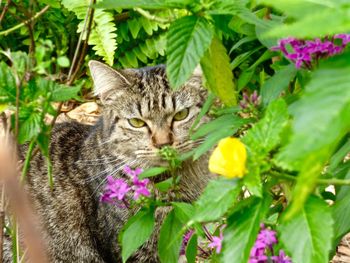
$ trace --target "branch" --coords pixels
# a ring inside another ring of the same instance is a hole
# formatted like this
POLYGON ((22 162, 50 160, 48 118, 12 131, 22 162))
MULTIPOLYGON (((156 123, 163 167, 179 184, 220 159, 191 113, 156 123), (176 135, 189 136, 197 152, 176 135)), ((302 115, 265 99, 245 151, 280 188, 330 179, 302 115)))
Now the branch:
POLYGON ((13 27, 6 30, 0 32, 0 36, 2 35, 6 36, 11 33, 24 26, 30 23, 35 20, 46 12, 50 7, 51 6, 47 5, 41 10, 37 13, 31 18, 13 27))
POLYGON ((174 20, 172 19, 166 19, 159 17, 156 16, 143 9, 139 8, 134 8, 134 10, 143 16, 150 20, 165 24, 166 23, 170 23, 174 20))
MULTIPOLYGON (((331 178, 329 179, 317 179, 316 182, 317 184, 324 185, 349 185, 350 187, 350 179, 345 179, 331 178)), ((289 180, 294 181, 296 181, 298 177, 294 176, 285 174, 273 173, 269 173, 275 177, 289 180)))

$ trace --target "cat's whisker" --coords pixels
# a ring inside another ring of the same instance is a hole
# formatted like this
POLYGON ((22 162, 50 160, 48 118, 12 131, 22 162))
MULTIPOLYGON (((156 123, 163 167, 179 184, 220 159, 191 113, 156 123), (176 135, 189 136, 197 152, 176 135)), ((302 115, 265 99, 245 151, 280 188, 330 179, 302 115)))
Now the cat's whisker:
MULTIPOLYGON (((113 167, 107 167, 106 169, 96 175, 92 177, 87 178, 86 181, 87 182, 91 182, 103 176, 104 175, 113 171, 114 173, 114 171, 113 167)), ((127 160, 122 160, 124 161, 119 162, 117 166, 116 165, 117 169, 119 169, 124 168, 125 164, 126 166, 127 160)))

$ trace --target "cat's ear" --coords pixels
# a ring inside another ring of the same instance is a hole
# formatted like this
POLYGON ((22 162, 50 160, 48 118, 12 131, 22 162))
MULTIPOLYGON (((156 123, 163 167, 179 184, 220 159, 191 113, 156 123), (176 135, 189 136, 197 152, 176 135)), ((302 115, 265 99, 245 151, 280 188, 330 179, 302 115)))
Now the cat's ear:
POLYGON ((132 74, 136 74, 131 70, 116 70, 102 63, 97 61, 92 60, 88 63, 90 70, 91 74, 94 84, 94 94, 99 97, 102 103, 107 104, 111 101, 116 97, 121 95, 125 93, 132 84, 133 80, 132 74))

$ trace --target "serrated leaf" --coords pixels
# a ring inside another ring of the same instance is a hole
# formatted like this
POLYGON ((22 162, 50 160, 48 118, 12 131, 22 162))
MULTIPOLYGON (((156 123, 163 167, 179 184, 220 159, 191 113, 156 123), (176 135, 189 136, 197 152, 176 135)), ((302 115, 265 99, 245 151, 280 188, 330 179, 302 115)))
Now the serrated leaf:
POLYGON ((237 104, 237 100, 236 89, 233 80, 233 76, 232 72, 230 68, 230 59, 227 53, 225 48, 220 40, 214 37, 209 48, 201 60, 201 65, 204 75, 206 82, 205 82, 208 89, 220 98, 223 103, 228 106, 232 106, 237 104))
POLYGON ((18 140, 20 144, 22 144, 31 140, 37 136, 38 136, 41 130, 42 119, 41 121, 41 119, 42 113, 38 111, 33 111, 29 113, 29 115, 24 118, 21 118, 21 111, 20 114, 20 127, 18 135, 18 140))
POLYGON ((262 102, 264 106, 268 105, 272 101, 276 100, 281 93, 283 91, 287 88, 291 80, 295 76, 297 71, 294 65, 292 64, 291 64, 278 71, 270 78, 265 82, 261 88, 261 92, 262 102))
POLYGON ((120 238, 122 249, 122 256, 123 262, 126 262, 129 257, 143 244, 148 240, 152 233, 154 228, 155 219, 154 218, 154 209, 150 209, 146 210, 141 210, 128 221, 120 235, 119 240, 120 238))
POLYGON ((177 217, 173 209, 168 215, 164 221, 161 227, 160 232, 160 236, 158 242, 158 251, 159 257, 162 263, 178 262, 179 255, 182 242, 182 235, 181 233, 182 229, 182 225, 180 221, 177 217))
POLYGON ((305 204, 302 210, 291 219, 287 221, 283 221, 278 225, 278 229, 280 240, 283 244, 286 250, 287 255, 291 256, 293 262, 312 263, 316 262, 319 263, 329 263, 329 254, 332 247, 333 229, 334 220, 333 220, 330 207, 321 199, 314 197, 310 197, 305 204))
POLYGON ((267 196, 263 199, 257 198, 250 198, 242 203, 228 219, 227 226, 224 231, 223 251, 221 253, 222 260, 219 262, 230 263, 235 262, 239 263, 248 262, 251 249, 257 237, 260 228, 260 224, 265 217, 271 202, 271 198, 267 196))
POLYGON ((213 36, 213 31, 212 27, 207 20, 202 17, 192 16, 185 16, 172 23, 169 29, 167 37, 167 74, 170 83, 173 88, 178 88, 189 78, 210 44, 213 36))
POLYGON ((133 38, 136 39, 140 30, 142 26, 142 25, 138 19, 134 18, 135 19, 128 19, 127 21, 128 27, 130 31, 133 38))
POLYGON ((233 206, 234 202, 238 195, 241 190, 240 185, 236 180, 227 180, 220 179, 218 180, 213 180, 209 182, 203 193, 200 197, 195 203, 195 215, 191 218, 191 222, 204 222, 216 220, 222 216, 227 212, 229 208, 233 206))
POLYGON ((117 36, 115 32, 116 30, 115 24, 113 23, 114 19, 112 14, 106 11, 98 9, 99 10, 95 10, 94 17, 95 26, 92 30, 90 34, 89 41, 89 45, 93 45, 93 50, 95 50, 97 55, 101 56, 108 65, 113 66, 114 56, 114 52, 117 47, 116 38, 117 36))
POLYGON ((271 103, 266 110, 264 117, 249 130, 246 135, 243 139, 243 141, 250 151, 256 155, 262 155, 267 153, 276 147, 280 141, 280 135, 282 131, 287 123, 288 119, 288 115, 287 106, 284 100, 280 99, 271 103))
POLYGON ((67 86, 63 85, 55 84, 53 89, 52 94, 51 100, 55 102, 66 101, 70 99, 80 99, 78 95, 79 90, 80 92, 81 86, 82 85, 72 86, 67 86))

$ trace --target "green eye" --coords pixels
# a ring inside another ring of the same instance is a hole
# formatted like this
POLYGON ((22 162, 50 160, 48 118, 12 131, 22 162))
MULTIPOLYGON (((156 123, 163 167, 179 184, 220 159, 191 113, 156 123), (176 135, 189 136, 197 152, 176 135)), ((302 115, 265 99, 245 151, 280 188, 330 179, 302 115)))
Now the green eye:
POLYGON ((189 113, 189 109, 187 108, 184 109, 178 112, 174 115, 174 119, 175 121, 179 121, 183 120, 187 117, 189 113))
POLYGON ((140 128, 145 126, 146 124, 143 120, 136 118, 132 118, 128 120, 129 124, 134 127, 136 128, 140 128))

